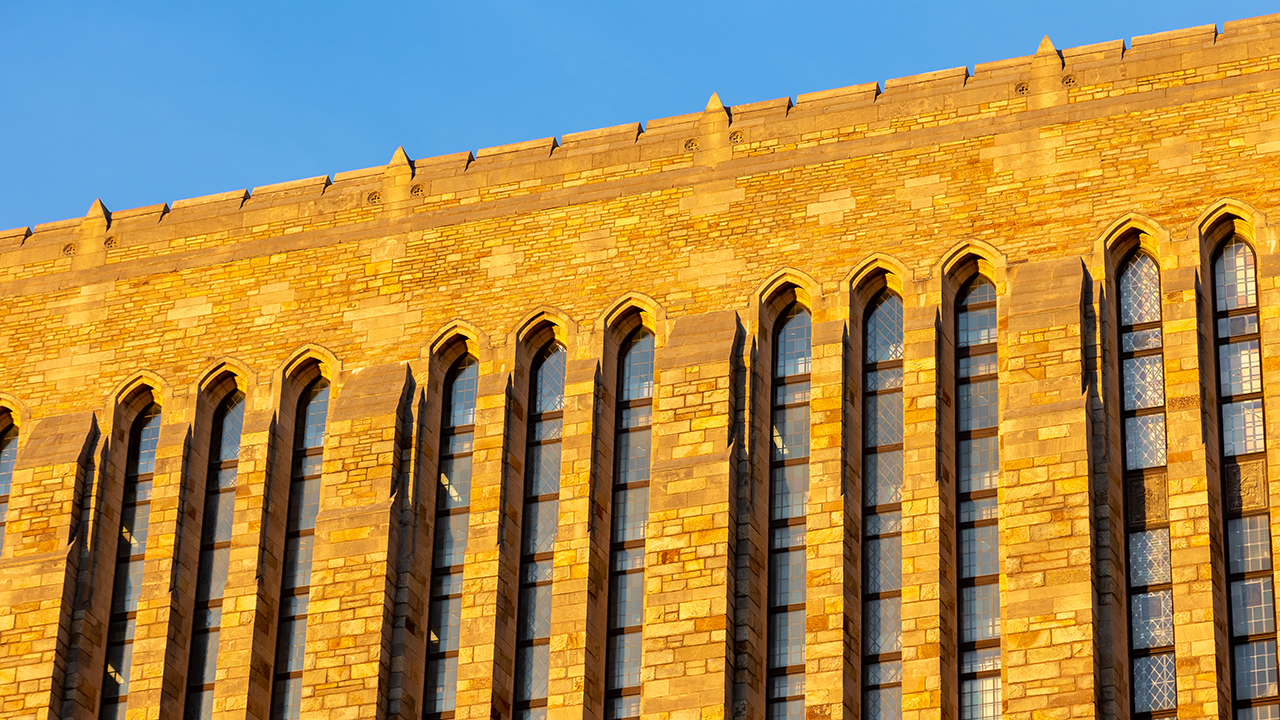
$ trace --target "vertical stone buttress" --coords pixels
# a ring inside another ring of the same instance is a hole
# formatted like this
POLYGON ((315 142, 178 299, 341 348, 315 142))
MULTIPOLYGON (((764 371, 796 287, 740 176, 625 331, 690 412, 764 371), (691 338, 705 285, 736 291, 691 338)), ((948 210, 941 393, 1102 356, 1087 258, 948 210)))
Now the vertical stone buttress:
POLYGON ((1218 442, 1213 419, 1217 412, 1217 383, 1205 354, 1214 352, 1211 302, 1213 274, 1200 272, 1211 264, 1202 261, 1198 239, 1171 243, 1173 252, 1162 263, 1162 275, 1168 483, 1167 487, 1172 583, 1178 717, 1184 720, 1229 715, 1230 680, 1225 659, 1229 651, 1218 442))
POLYGON ((740 332, 736 312, 726 311, 679 319, 655 360, 657 378, 649 517, 647 534, 641 713, 644 720, 721 720, 726 716, 732 690, 732 648, 729 635, 732 612, 737 487, 733 427, 735 350, 740 332))
POLYGON ((858 648, 855 644, 860 636, 859 567, 861 497, 859 484, 851 483, 850 450, 852 408, 860 373, 850 374, 848 363, 848 296, 835 293, 836 302, 814 297, 811 344, 809 497, 807 510, 806 683, 806 716, 811 720, 844 720, 852 717, 858 703, 858 648))
POLYGON ((943 415, 953 412, 954 382, 949 363, 940 368, 938 358, 955 352, 942 325, 953 320, 943 312, 941 279, 936 278, 926 281, 904 282, 903 294, 904 362, 904 420, 902 526, 902 608, 903 720, 941 720, 945 706, 954 707, 958 690, 954 679, 957 668, 953 640, 957 637, 955 587, 954 513, 954 431, 943 415))
POLYGON ((3 555, 0 559, 0 635, 6 640, 0 647, 0 717, 16 720, 40 720, 58 716, 69 657, 77 575, 86 537, 80 531, 83 500, 90 477, 91 456, 99 435, 93 413, 87 412, 45 418, 20 428, 20 448, 13 473, 3 555))
POLYGON ((400 514, 392 502, 397 473, 399 414, 411 384, 405 364, 386 364, 348 375, 328 417, 319 510, 317 514, 301 704, 302 718, 380 718, 385 714, 387 683, 390 671, 391 620, 394 597, 396 539, 400 514))
POLYGON ((1023 264, 1010 271, 1007 295, 1007 323, 1000 346, 1001 462, 999 501, 1005 718, 1027 720, 1050 713, 1073 718, 1095 716, 1096 636, 1093 529, 1090 514, 1090 427, 1081 353, 1083 267, 1078 259, 1071 257, 1023 264))

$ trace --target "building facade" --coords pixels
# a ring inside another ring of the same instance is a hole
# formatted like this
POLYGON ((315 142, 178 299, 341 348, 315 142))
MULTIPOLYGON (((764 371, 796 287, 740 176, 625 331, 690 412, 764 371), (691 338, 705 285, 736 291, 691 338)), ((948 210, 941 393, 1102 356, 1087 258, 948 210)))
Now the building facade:
POLYGON ((1280 718, 1272 558, 1280 504, 1267 438, 1279 438, 1280 336, 1280 128, 1280 15, 1058 51, 1047 40, 1029 57, 728 108, 713 97, 704 112, 418 161, 398 151, 387 166, 112 213, 96 202, 85 217, 0 233, 0 717, 70 720, 359 720, 952 720, 976 718, 1280 718))

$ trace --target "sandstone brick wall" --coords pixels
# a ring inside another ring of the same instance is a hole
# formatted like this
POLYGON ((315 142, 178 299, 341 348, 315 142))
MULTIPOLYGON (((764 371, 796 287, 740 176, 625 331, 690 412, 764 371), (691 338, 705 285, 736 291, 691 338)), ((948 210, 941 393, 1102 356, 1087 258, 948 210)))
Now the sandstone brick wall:
MULTIPOLYGON (((861 716, 861 304, 866 287, 886 285, 903 296, 905 320, 902 649, 904 718, 958 719, 954 297, 960 275, 983 271, 999 290, 1002 477, 999 481, 1004 713, 1009 718, 1130 716, 1114 279, 1122 239, 1139 235, 1161 265, 1169 447, 1167 493, 1172 542, 1179 718, 1227 717, 1232 703, 1209 294, 1213 241, 1228 224, 1257 250, 1267 387, 1280 387, 1279 235, 1268 219, 1280 204, 1280 15, 1058 51, 1048 42, 1026 57, 726 108, 714 97, 703 112, 422 160, 397 151, 387 166, 114 212, 95 202, 86 216, 0 233, 0 403, 19 424, 19 449, 0 564, 0 718, 97 718, 128 431, 140 397, 155 399, 163 412, 127 718, 178 718, 185 694, 212 387, 230 377, 247 396, 214 709, 217 720, 266 720, 269 710, 297 376, 304 365, 332 382, 304 671, 304 718, 420 718, 444 360, 468 351, 480 362, 474 464, 459 647, 457 720, 511 720, 524 451, 533 338, 556 337, 568 350, 559 533, 555 548, 548 713, 554 720, 603 720, 611 464, 618 318, 640 318, 656 336, 656 386, 642 665, 643 720, 763 719, 771 301, 788 292, 814 317, 807 548, 806 713, 810 719, 855 720, 861 716), (401 453, 411 450, 413 533, 392 504, 401 453), (396 612, 404 612, 403 643, 392 639, 396 612), (407 411, 415 435, 401 438, 398 419, 407 411)), ((1270 437, 1280 439, 1280 408, 1269 407, 1270 437)), ((1270 499, 1280 502, 1280 467, 1272 467, 1270 499)))

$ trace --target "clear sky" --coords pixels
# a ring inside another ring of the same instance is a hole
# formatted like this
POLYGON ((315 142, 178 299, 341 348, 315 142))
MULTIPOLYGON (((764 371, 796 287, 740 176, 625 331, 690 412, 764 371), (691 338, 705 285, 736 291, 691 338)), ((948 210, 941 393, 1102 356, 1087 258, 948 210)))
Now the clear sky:
POLYGON ((1034 53, 1046 33, 1059 49, 1098 42, 1278 12, 1275 3, 1195 0, 1046 2, 1029 0, 723 2, 719 0, 407 2, 396 0, 286 2, 27 2, 0 0, 0 230, 84 215, 96 197, 115 210, 385 164, 399 145, 418 158, 698 111, 714 91, 729 105, 752 102, 1034 53))

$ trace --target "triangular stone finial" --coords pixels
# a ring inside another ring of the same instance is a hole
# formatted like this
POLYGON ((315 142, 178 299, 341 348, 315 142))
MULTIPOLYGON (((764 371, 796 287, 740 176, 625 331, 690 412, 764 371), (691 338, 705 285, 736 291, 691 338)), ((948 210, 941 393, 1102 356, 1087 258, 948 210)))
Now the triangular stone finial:
POLYGON ((725 107, 718 95, 718 93, 713 93, 706 106, 705 111, 724 111, 725 107))
POLYGON ((1036 52, 1036 55, 1057 54, 1057 50, 1048 36, 1046 34, 1040 43, 1036 52))
POLYGON ((86 215, 86 219, 101 219, 108 222, 110 221, 110 213, 103 203, 100 198, 96 198, 86 215))
POLYGON ((393 166, 402 165, 412 165, 412 162, 402 146, 398 146, 391 159, 389 165, 393 166))

